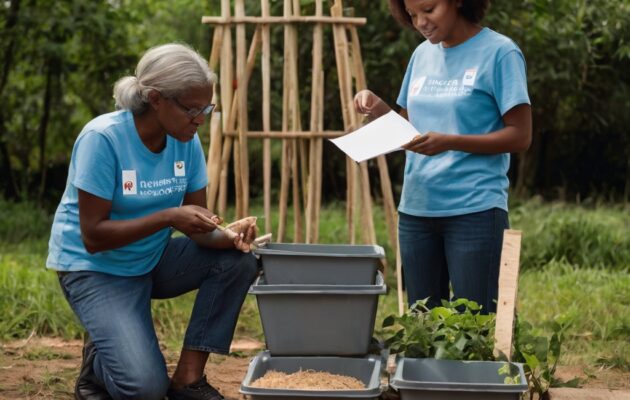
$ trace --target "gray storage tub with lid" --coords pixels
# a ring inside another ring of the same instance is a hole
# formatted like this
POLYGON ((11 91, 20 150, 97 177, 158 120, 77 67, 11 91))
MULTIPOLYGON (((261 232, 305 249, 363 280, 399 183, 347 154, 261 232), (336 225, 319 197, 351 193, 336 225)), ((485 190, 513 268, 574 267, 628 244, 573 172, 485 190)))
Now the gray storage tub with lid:
POLYGON ((513 371, 511 375, 518 375, 520 378, 517 384, 505 384, 504 379, 508 376, 500 374, 497 370, 506 364, 505 362, 448 360, 421 358, 417 359, 409 358, 402 358, 397 361, 396 371, 390 382, 390 386, 399 391, 402 400, 452 400, 456 399, 469 400, 519 400, 522 393, 526 392, 528 388, 522 365, 518 363, 511 363, 513 371))
POLYGON ((379 295, 385 294, 387 289, 380 271, 374 285, 271 285, 266 283, 263 276, 259 277, 250 288, 249 293, 256 295, 263 329, 268 349, 272 355, 337 355, 342 356, 367 354, 373 332, 379 295))
POLYGON ((260 257, 266 280, 270 284, 374 284, 376 270, 380 266, 385 255, 383 247, 375 245, 344 245, 310 244, 271 243, 254 251, 260 257))
POLYGON ((246 375, 241 385, 240 392, 249 396, 253 400, 271 400, 276 399, 287 400, 291 399, 312 400, 353 399, 374 399, 380 396, 381 392, 380 381, 381 361, 379 356, 370 356, 363 358, 326 357, 272 357, 268 351, 260 352, 251 362, 246 375), (362 382, 366 388, 362 390, 310 390, 257 388, 250 386, 255 380, 265 375, 266 371, 273 370, 288 373, 292 373, 309 369, 354 377, 362 382))

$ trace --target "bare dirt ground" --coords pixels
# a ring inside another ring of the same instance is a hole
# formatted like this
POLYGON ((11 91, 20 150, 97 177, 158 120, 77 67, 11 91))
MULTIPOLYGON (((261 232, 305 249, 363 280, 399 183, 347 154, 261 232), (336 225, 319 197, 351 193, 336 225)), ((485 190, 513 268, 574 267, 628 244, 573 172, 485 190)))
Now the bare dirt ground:
MULTIPOLYGON (((19 341, 5 344, 0 347, 0 399, 72 399, 74 382, 80 366, 82 341, 64 341, 53 338, 32 338, 27 341, 19 341)), ((580 389, 551 389, 552 400, 630 400, 630 373, 612 369, 595 369, 578 366, 562 366, 556 375, 565 381, 579 376, 584 381, 580 389)), ((238 391, 252 357, 263 344, 254 341, 240 340, 234 343, 233 350, 237 351, 238 356, 212 356, 206 368, 206 373, 210 382, 222 392, 228 400, 245 398, 238 391)), ((170 371, 174 368, 177 357, 177 352, 164 351, 170 371)))

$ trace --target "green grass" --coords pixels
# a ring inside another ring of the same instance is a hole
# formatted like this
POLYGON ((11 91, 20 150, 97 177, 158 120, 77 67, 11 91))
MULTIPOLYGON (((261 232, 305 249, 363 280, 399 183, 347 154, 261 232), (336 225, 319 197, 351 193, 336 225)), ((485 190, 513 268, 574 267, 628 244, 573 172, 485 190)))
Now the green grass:
MULTIPOLYGON (((524 231, 518 308, 520 317, 544 331, 546 322, 559 315, 565 315, 570 322, 563 350, 562 363, 609 367, 630 370, 630 245, 630 215, 620 206, 581 207, 563 204, 546 204, 535 201, 512 204, 511 218, 513 227, 524 231)), ((82 329, 61 293, 55 273, 45 269, 45 262, 50 218, 43 213, 33 219, 33 205, 1 203, 6 224, 0 231, 0 316, 0 342, 28 337, 33 331, 38 335, 71 338, 81 338, 82 329)), ((176 299, 157 301, 152 305, 158 334, 169 351, 179 350, 195 294, 191 293, 176 299)), ((386 282, 390 288, 388 295, 380 298, 375 334, 379 335, 381 322, 386 315, 397 313, 396 280, 393 271, 394 255, 387 243, 387 236, 382 210, 375 207, 377 242, 385 247, 389 266, 386 282)), ((330 205, 321 209, 320 243, 349 243, 345 220, 345 208, 341 205, 330 205)), ((236 336, 263 339, 255 298, 247 297, 237 327, 236 336)), ((262 215, 261 207, 252 207, 252 215, 262 215)), ((286 225, 292 230, 291 221, 286 225)))

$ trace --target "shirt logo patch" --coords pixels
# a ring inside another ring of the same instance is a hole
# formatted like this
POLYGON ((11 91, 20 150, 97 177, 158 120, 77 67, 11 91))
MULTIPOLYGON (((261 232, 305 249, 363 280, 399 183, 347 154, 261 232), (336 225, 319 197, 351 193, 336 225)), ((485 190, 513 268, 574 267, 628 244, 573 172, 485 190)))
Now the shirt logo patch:
POLYGON ((462 82, 463 86, 474 86, 475 81, 477 72, 477 68, 473 68, 471 69, 467 69, 464 74, 464 75, 462 82))
POLYGON ((123 195, 137 195, 137 187, 136 170, 122 170, 122 189, 123 195))
POLYGON ((184 177, 185 175, 185 162, 183 161, 176 161, 174 164, 174 175, 177 177, 184 177))
POLYGON ((426 76, 423 76, 419 78, 412 82, 410 93, 411 96, 417 96, 421 91, 424 85, 426 80, 426 76))

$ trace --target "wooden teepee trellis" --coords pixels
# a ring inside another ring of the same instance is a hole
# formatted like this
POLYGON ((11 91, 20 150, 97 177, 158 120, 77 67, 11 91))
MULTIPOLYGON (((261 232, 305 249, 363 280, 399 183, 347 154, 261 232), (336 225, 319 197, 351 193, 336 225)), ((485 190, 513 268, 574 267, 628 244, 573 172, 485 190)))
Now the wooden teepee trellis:
MULTIPOLYGON (((294 242, 318 243, 322 179, 323 139, 341 136, 359 127, 361 122, 352 105, 353 93, 366 87, 357 26, 367 23, 365 18, 344 17, 342 0, 335 0, 328 15, 324 15, 323 0, 315 0, 315 15, 302 16, 299 0, 284 0, 283 16, 270 15, 269 0, 261 0, 261 16, 246 16, 244 0, 234 0, 234 14, 229 0, 221 0, 221 17, 202 17, 203 23, 215 26, 209 63, 211 68, 219 73, 220 90, 214 92, 221 109, 213 115, 210 125, 208 207, 225 213, 228 185, 228 166, 232 152, 234 159, 234 182, 237 217, 245 217, 249 211, 249 180, 248 139, 263 139, 263 180, 265 231, 272 232, 271 219, 271 140, 282 140, 282 152, 279 200, 279 221, 274 240, 280 242, 285 240, 289 192, 292 196, 294 219, 294 242), (322 66, 325 26, 332 29, 344 131, 324 130, 324 72, 322 66), (272 131, 270 119, 271 101, 270 69, 271 61, 270 29, 271 25, 283 25, 284 38, 282 131, 272 131), (298 68, 298 24, 313 24, 310 122, 308 130, 303 130, 300 115, 298 68), (248 127, 248 86, 261 46, 262 103, 262 131, 251 131, 248 127), (253 25, 255 29, 247 50, 246 25, 253 25), (236 58, 233 53, 233 30, 236 40, 236 58)), ((363 243, 376 243, 373 219, 369 176, 366 162, 357 165, 348 157, 346 161, 347 185, 346 205, 349 243, 355 243, 356 217, 360 218, 363 243)), ((392 248, 397 248, 394 203, 386 159, 382 156, 377 159, 389 239, 392 248)))

